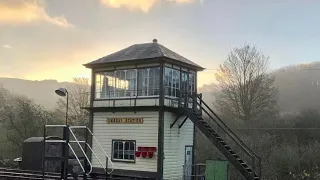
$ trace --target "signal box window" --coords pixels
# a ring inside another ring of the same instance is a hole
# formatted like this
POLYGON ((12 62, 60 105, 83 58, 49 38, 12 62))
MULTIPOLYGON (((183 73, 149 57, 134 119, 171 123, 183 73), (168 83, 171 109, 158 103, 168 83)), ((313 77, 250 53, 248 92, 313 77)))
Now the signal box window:
POLYGON ((112 143, 112 160, 115 161, 133 162, 135 162, 135 141, 131 140, 113 140, 112 143))

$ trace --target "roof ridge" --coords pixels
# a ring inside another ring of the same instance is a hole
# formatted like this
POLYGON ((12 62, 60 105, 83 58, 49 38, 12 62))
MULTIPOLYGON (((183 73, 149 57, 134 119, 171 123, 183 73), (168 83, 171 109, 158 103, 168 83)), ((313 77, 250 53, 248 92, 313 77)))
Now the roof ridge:
POLYGON ((148 43, 134 44, 123 49, 117 51, 86 64, 83 65, 87 67, 92 67, 95 65, 107 63, 111 63, 125 61, 130 61, 142 59, 158 58, 163 57, 182 62, 193 66, 201 70, 201 69, 205 69, 203 68, 185 57, 173 51, 168 48, 157 42, 150 42, 152 43, 148 43))
POLYGON ((158 43, 154 43, 156 44, 156 46, 161 53, 163 57, 164 55, 165 57, 165 55, 162 48, 159 46, 163 46, 162 45, 158 43))

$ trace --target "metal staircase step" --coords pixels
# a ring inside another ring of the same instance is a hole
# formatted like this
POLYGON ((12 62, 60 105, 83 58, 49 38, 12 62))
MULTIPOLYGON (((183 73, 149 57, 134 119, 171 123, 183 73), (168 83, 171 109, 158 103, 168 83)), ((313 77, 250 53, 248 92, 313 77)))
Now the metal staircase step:
POLYGON ((226 145, 227 145, 224 141, 220 141, 221 144, 225 146, 226 145))
POLYGON ((231 150, 231 147, 228 145, 224 145, 224 146, 227 150, 231 150))
POLYGON ((244 168, 250 173, 254 172, 250 169, 252 168, 247 167, 248 168, 244 168))
MULTIPOLYGON (((186 113, 189 118, 211 141, 224 155, 239 171, 247 180, 260 180, 260 179, 249 166, 246 162, 245 162, 232 150, 231 146, 227 144, 221 136, 214 130, 216 126, 212 126, 212 124, 208 121, 210 120, 214 120, 215 122, 215 119, 209 115, 208 115, 210 119, 205 120, 201 113, 198 110, 190 109, 186 111, 186 113)), ((226 134, 230 136, 229 131, 231 131, 230 128, 224 126, 218 123, 219 127, 217 128, 221 128, 226 134), (226 128, 228 129, 223 129, 226 128)), ((196 108, 200 107, 200 111, 202 111, 208 113, 205 109, 204 111, 203 108, 200 103, 196 108)), ((214 114, 207 105, 205 106, 214 114)), ((219 116, 217 118, 220 120, 219 116)), ((200 100, 204 103, 201 99, 200 100)), ((232 135, 235 136, 237 135, 232 135)))

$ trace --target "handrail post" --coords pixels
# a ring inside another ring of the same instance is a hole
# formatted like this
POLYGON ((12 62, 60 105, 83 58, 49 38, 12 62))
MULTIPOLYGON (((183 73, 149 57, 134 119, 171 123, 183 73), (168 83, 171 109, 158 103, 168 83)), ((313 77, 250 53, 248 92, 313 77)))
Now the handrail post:
POLYGON ((253 171, 252 175, 252 179, 254 179, 255 173, 255 168, 256 170, 255 165, 256 167, 255 162, 255 158, 256 157, 252 156, 252 171, 253 171))
POLYGON ((42 176, 43 180, 44 180, 45 176, 45 166, 46 158, 45 160, 46 156, 46 145, 45 147, 46 141, 45 142, 46 138, 46 125, 44 125, 43 134, 43 150, 42 159, 43 157, 42 162, 42 176))
POLYGON ((69 150, 69 133, 68 129, 69 131, 69 127, 68 124, 65 128, 64 126, 64 137, 65 141, 64 146, 64 161, 63 165, 64 163, 63 170, 63 179, 66 180, 67 180, 68 172, 68 165, 69 153, 68 148, 69 150))
POLYGON ((200 102, 200 113, 202 116, 202 109, 201 111, 202 105, 202 93, 199 94, 200 102))
POLYGON ((187 93, 183 93, 185 94, 184 101, 184 103, 185 111, 188 107, 188 94, 187 93))
POLYGON ((258 157, 259 163, 259 175, 261 179, 262 177, 262 170, 261 157, 258 157))
POLYGON ((179 89, 179 95, 178 104, 178 108, 180 108, 181 107, 181 103, 182 93, 179 89))
MULTIPOLYGON (((87 148, 88 138, 88 131, 86 127, 85 130, 85 142, 84 147, 85 145, 85 151, 84 149, 85 153, 87 153, 87 150, 88 146, 87 148)), ((87 180, 87 168, 88 164, 87 159, 84 159, 84 167, 85 171, 84 175, 84 179, 87 180)))
POLYGON ((106 177, 106 180, 108 179, 108 156, 106 156, 106 167, 105 165, 106 171, 105 170, 106 175, 105 173, 106 177))
POLYGON ((196 112, 197 108, 196 101, 197 103, 197 98, 195 93, 193 91, 192 95, 193 99, 192 97, 192 103, 193 111, 196 112), (195 99, 194 100, 194 98, 195 98, 195 99))

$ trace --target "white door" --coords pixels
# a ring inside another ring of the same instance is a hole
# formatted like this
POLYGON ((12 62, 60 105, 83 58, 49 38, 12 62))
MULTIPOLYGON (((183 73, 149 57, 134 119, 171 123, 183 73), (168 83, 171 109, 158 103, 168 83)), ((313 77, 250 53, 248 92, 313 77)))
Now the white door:
POLYGON ((184 171, 185 175, 184 173, 185 180, 191 180, 192 178, 192 171, 193 167, 192 169, 193 157, 193 146, 185 146, 185 156, 184 171))

